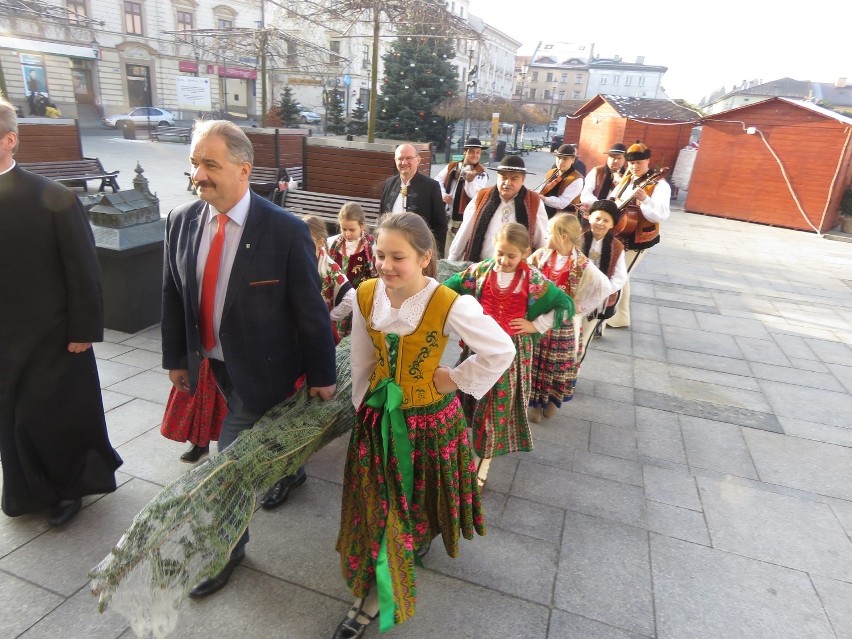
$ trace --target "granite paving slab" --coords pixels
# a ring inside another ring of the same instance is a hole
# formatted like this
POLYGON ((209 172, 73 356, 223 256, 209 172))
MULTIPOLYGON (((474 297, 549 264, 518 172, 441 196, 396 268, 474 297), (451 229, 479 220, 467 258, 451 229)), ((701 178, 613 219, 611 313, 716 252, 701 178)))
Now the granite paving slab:
POLYGON ((603 424, 591 423, 589 451, 596 453, 628 460, 636 460, 638 455, 637 450, 637 433, 631 428, 624 428, 603 424))
POLYGON ((678 415, 667 411, 642 407, 636 407, 637 444, 638 452, 641 456, 657 458, 683 464, 687 463, 685 453, 678 415))
POLYGON ((633 633, 574 614, 554 609, 551 616, 550 629, 547 639, 557 639, 578 638, 587 639, 644 639, 651 635, 640 635, 633 633))
POLYGON ((747 337, 737 336, 734 339, 741 350, 745 359, 751 362, 756 362, 780 366, 790 366, 789 360, 781 349, 772 340, 766 339, 758 339, 747 337))
POLYGON ((754 429, 767 430, 773 432, 783 432, 777 417, 773 413, 699 400, 692 400, 638 388, 635 394, 637 408, 642 407, 656 409, 693 417, 739 425, 754 429))
POLYGON ((662 328, 656 335, 649 332, 633 332, 633 357, 658 361, 666 361, 666 350, 665 343, 661 334, 662 328))
POLYGON ((145 337, 139 334, 137 334, 123 341, 122 344, 132 346, 135 348, 143 349, 157 353, 162 353, 162 343, 160 338, 145 337))
MULTIPOLYGON (((694 400, 700 402, 704 405, 714 404, 735 410, 747 410, 753 413, 771 413, 771 407, 760 390, 751 390, 745 387, 755 384, 753 379, 745 378, 749 381, 743 384, 743 389, 729 384, 723 385, 676 376, 672 371, 672 386, 674 394, 678 397, 688 401, 694 400)), ((718 374, 711 371, 706 377, 718 374)))
POLYGON ((831 372, 828 366, 821 361, 808 359, 794 358, 790 358, 791 366, 796 369, 808 372, 825 373, 831 372))
POLYGON ((722 356, 715 354, 697 353, 689 350, 667 347, 667 359, 669 363, 676 364, 737 375, 750 376, 751 372, 748 364, 739 354, 732 357, 722 356))
POLYGON ((813 575, 811 580, 824 606, 826 613, 838 639, 852 639, 852 597, 852 584, 842 582, 819 576, 813 575))
POLYGON ((97 359, 107 360, 135 349, 131 346, 113 343, 111 342, 100 342, 92 344, 97 359))
POLYGON ((114 639, 120 636, 128 626, 128 622, 120 615, 108 609, 102 614, 92 610, 97 605, 97 601, 87 586, 83 586, 79 591, 55 608, 27 631, 21 635, 19 639, 55 639, 59 638, 78 639, 114 639))
POLYGON ((136 477, 161 486, 165 486, 196 466, 183 462, 178 458, 187 448, 187 444, 180 444, 166 438, 160 434, 159 428, 154 427, 121 445, 115 448, 125 462, 121 470, 136 477))
POLYGON ((681 416, 680 420, 688 462, 691 467, 700 467, 743 477, 757 479, 758 475, 743 437, 743 431, 750 431, 734 424, 686 416, 681 416))
POLYGON ((486 490, 502 493, 509 493, 515 480, 520 460, 528 455, 525 453, 512 453, 514 454, 501 456, 493 459, 488 471, 486 490))
POLYGON ((663 330, 663 335, 667 348, 716 356, 728 357, 736 359, 742 359, 742 353, 734 337, 727 335, 709 333, 700 330, 664 325, 663 330))
POLYGON ((818 358, 803 337, 783 333, 770 330, 770 334, 772 338, 785 355, 790 359, 800 359, 817 360, 818 358))
POLYGON ((686 466, 675 468, 662 468, 657 466, 645 465, 643 469, 645 495, 646 499, 700 512, 702 507, 694 478, 686 466))
POLYGON ((135 397, 103 389, 101 391, 104 411, 107 412, 125 403, 132 401, 135 397))
POLYGON ((473 540, 460 539, 458 558, 450 558, 439 541, 435 540, 429 553, 424 559, 424 566, 431 571, 473 583, 500 592, 544 605, 550 605, 559 557, 559 544, 523 535, 492 525, 484 537, 474 536, 473 540), (495 558, 512 558, 503 562, 495 558))
POLYGON ((580 378, 605 382, 627 387, 633 387, 633 372, 632 357, 626 355, 594 350, 594 339, 587 356, 584 360, 581 370, 580 378))
MULTIPOLYGON (((135 479, 123 485, 120 491, 106 496, 81 510, 79 514, 62 528, 49 530, 13 552, 0 559, 0 569, 68 598, 88 582, 88 571, 107 555, 139 510, 159 492, 160 488, 153 484, 135 479)), ((93 601, 92 612, 97 615, 96 606, 93 601)))
MULTIPOLYGON (((760 392, 760 387, 758 383, 753 377, 746 375, 739 375, 688 366, 676 365, 669 365, 670 376, 674 379, 680 379, 707 384, 711 389, 717 387, 728 387, 747 391, 760 392)), ((750 395, 745 395, 746 402, 750 399, 764 406, 766 401, 761 398, 750 395)), ((725 390, 721 390, 717 392, 723 395, 726 404, 732 399, 724 394, 725 390)), ((718 401, 710 398, 708 392, 704 399, 711 401, 718 401)), ((679 385, 673 382, 675 388, 680 389, 679 385)), ((752 404, 745 407, 755 408, 752 404)))
POLYGON ((828 368, 834 376, 843 386, 848 392, 852 393, 852 362, 850 362, 846 365, 834 364, 828 364, 828 368))
MULTIPOLYGON (((641 390, 654 392, 663 395, 674 395, 674 389, 672 382, 668 365, 663 361, 654 361, 646 359, 637 359, 634 363, 634 369, 635 387, 637 391, 641 390)), ((638 407, 637 399, 640 395, 634 392, 633 397, 633 401, 638 407)))
POLYGON ((562 411, 556 417, 538 424, 531 424, 531 430, 535 447, 551 444, 558 444, 570 448, 588 450, 589 444, 591 425, 588 421, 579 419, 571 414, 571 406, 567 406, 563 416, 562 411))
POLYGON ((757 362, 752 362, 751 366, 755 377, 762 380, 777 382, 842 393, 847 391, 833 374, 799 370, 795 365, 789 366, 779 366, 757 362))
POLYGON ((109 386, 109 390, 135 396, 150 401, 166 405, 172 385, 166 372, 157 372, 149 370, 136 369, 141 372, 109 386))
POLYGON ((696 318, 700 329, 715 333, 766 340, 770 340, 770 334, 762 323, 758 321, 717 314, 696 313, 696 318))
POLYGON ((163 419, 163 405, 141 399, 132 399, 132 400, 106 412, 105 415, 110 441, 113 447, 118 447, 140 435, 154 428, 158 429, 163 419))
POLYGON ((112 361, 123 363, 139 367, 145 369, 156 368, 162 371, 162 355, 158 352, 153 352, 149 350, 145 350, 140 348, 135 348, 125 353, 113 357, 112 361))
POLYGON ((802 572, 651 533, 651 554, 657 634, 657 639, 703 639, 735 636, 751 639, 776 639, 793 636, 811 639, 834 639, 835 635, 824 612, 823 607, 807 575, 802 572))
MULTIPOLYGON (((852 348, 845 344, 835 341, 806 337, 805 340, 808 345, 821 360, 826 363, 848 366, 852 363, 852 348)), ((848 324, 844 329, 849 330, 848 324)))
POLYGON ((625 428, 632 428, 635 420, 633 405, 625 402, 592 397, 576 392, 569 405, 570 417, 625 428))
POLYGON ((104 341, 113 343, 118 344, 128 339, 132 338, 134 334, 128 333, 123 332, 112 329, 106 328, 104 331, 104 341))
POLYGON ((771 483, 847 500, 852 500, 852 449, 808 440, 752 430, 744 430, 743 434, 748 445, 752 458, 762 480, 771 483))
POLYGON ((675 308, 660 309, 660 325, 667 326, 678 327, 692 329, 700 329, 695 310, 690 310, 675 308))
MULTIPOLYGON (((644 491, 638 487, 580 474, 556 468, 546 467, 533 462, 522 461, 519 465, 512 488, 511 494, 516 497, 528 499, 560 508, 569 509, 635 526, 644 526, 644 491)), ((491 485, 489 477, 488 490, 491 485)))
MULTIPOLYGON (((633 403, 633 388, 609 383, 604 380, 600 381, 594 381, 580 377, 577 382, 574 392, 607 400, 629 403, 633 403)), ((563 403, 563 408, 559 410, 559 415, 570 413, 570 404, 563 403)))
POLYGON ((700 477, 697 481, 710 534, 715 548, 784 566, 852 583, 852 543, 842 528, 828 505, 755 489, 737 484, 700 477))
POLYGON ((654 620, 649 563, 648 533, 641 529, 574 512, 567 511, 558 573, 553 595, 553 603, 557 608, 640 635, 654 636, 654 620))
POLYGON ((710 547, 711 542, 706 523, 703 513, 654 501, 647 501, 646 508, 647 526, 648 530, 662 535, 710 547))
POLYGON ((100 384, 102 389, 106 388, 141 373, 144 369, 138 367, 109 360, 99 360, 97 361, 100 384))
MULTIPOLYGON (((483 505, 489 530, 492 523, 508 531, 556 544, 560 543, 562 535, 565 513, 563 509, 509 496, 508 495, 497 522, 492 516, 493 508, 488 502, 484 501, 483 505)), ((486 490, 483 494, 483 500, 488 499, 494 495, 493 491, 486 490)))
POLYGON ((781 417, 779 420, 783 427, 785 433, 791 436, 806 439, 842 446, 852 447, 852 424, 847 427, 834 426, 826 425, 808 421, 791 418, 781 417))
POLYGON ((643 482, 641 465, 637 462, 606 455, 599 454, 577 449, 574 453, 574 461, 572 471, 637 486, 642 486, 643 482))
POLYGON ((64 599, 55 593, 31 583, 26 579, 0 571, 0 636, 11 638, 18 636, 62 603, 64 599))

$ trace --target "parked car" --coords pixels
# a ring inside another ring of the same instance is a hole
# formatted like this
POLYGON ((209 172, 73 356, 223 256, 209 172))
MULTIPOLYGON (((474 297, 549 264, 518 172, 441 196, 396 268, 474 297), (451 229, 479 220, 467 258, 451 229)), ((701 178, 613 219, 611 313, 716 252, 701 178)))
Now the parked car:
POLYGON ((299 110, 299 115, 301 123, 306 124, 317 124, 321 122, 321 116, 318 114, 312 111, 300 103, 297 102, 296 105, 299 110))
POLYGON ((138 127, 143 126, 159 127, 174 126, 175 122, 175 118, 172 113, 159 108, 149 107, 138 107, 131 110, 129 113, 109 116, 103 118, 104 125, 111 128, 123 129, 127 123, 132 122, 138 127))

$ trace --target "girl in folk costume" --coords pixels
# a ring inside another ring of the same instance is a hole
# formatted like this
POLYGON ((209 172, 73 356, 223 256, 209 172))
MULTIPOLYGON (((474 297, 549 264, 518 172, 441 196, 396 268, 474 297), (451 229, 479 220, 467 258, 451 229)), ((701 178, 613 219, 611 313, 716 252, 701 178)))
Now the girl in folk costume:
POLYGON ((593 336, 602 337, 605 327, 605 320, 613 316, 619 292, 628 280, 628 274, 623 243, 614 236, 613 229, 620 221, 622 212, 614 201, 601 200, 593 203, 589 210, 590 229, 583 234, 581 250, 609 279, 612 293, 594 312, 583 315, 583 344, 584 350, 593 336))
MULTIPOLYGON (((360 204, 353 202, 347 202, 342 206, 338 216, 338 222, 341 233, 328 239, 328 254, 334 262, 340 266, 351 284, 356 289, 364 280, 377 277, 373 255, 374 237, 368 232, 364 212, 360 204)), ((347 316, 337 323, 337 329, 340 337, 346 337, 351 331, 351 316, 347 316)))
POLYGON ((445 284, 457 292, 475 296, 504 332, 511 337, 518 352, 509 369, 482 399, 464 396, 463 403, 474 434, 474 449, 479 457, 478 479, 484 487, 491 458, 517 451, 532 450, 532 439, 527 418, 527 407, 530 401, 531 371, 535 335, 571 322, 575 307, 570 297, 545 278, 544 274, 524 261, 530 252, 530 234, 522 224, 508 223, 501 228, 496 237, 494 257, 472 265, 448 279, 445 284))
POLYGON ((368 623, 378 614, 381 632, 412 617, 415 609, 415 553, 441 534, 447 554, 457 557, 459 537, 485 533, 485 526, 463 411, 456 390, 481 398, 510 364, 515 354, 512 342, 472 297, 461 296, 434 280, 436 272, 434 239, 424 219, 413 212, 384 216, 376 233, 376 264, 380 278, 364 281, 358 289, 351 338, 352 398, 358 412, 351 435, 344 472, 340 531, 337 543, 343 575, 357 600, 334 634, 334 639, 355 639, 362 636, 368 623), (452 369, 439 364, 451 334, 465 341, 476 354, 452 369))
POLYGON ((335 334, 335 344, 341 340, 337 332, 336 322, 351 316, 355 290, 344 274, 340 266, 331 259, 326 251, 328 237, 325 222, 314 216, 306 215, 301 218, 308 226, 313 240, 315 244, 318 263, 318 270, 321 281, 321 292, 329 310, 332 322, 332 329, 335 334))
POLYGON ((553 217, 548 226, 548 247, 537 251, 529 258, 530 264, 539 269, 552 282, 573 299, 577 313, 571 322, 550 331, 541 337, 535 348, 532 363, 532 389, 528 412, 529 420, 536 423, 541 421, 542 416, 549 418, 556 414, 563 401, 568 401, 572 398, 582 352, 581 329, 581 317, 597 308, 610 294, 609 279, 577 248, 581 245, 582 231, 581 224, 575 215, 560 213, 553 217))

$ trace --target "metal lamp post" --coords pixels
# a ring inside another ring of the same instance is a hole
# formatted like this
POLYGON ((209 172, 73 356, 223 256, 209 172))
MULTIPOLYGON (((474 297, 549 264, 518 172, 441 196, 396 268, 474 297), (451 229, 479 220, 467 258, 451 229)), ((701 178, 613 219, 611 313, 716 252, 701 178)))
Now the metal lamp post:
MULTIPOLYGON (((520 90, 518 94, 519 109, 519 115, 522 115, 523 98, 523 94, 526 76, 528 71, 528 65, 522 65, 519 73, 521 80, 520 90)), ((516 122, 513 145, 516 149, 518 145, 518 133, 520 122, 516 122)))
POLYGON ((554 84, 551 89, 551 95, 550 114, 551 120, 555 118, 554 101, 557 88, 557 84, 554 84))
POLYGON ((465 90, 463 113, 463 125, 460 139, 459 140, 459 147, 460 153, 466 139, 467 123, 467 115, 469 95, 471 86, 476 83, 472 79, 472 75, 476 72, 471 67, 474 52, 473 48, 468 51, 468 57, 469 63, 467 69, 468 69, 465 81, 464 92, 465 90))

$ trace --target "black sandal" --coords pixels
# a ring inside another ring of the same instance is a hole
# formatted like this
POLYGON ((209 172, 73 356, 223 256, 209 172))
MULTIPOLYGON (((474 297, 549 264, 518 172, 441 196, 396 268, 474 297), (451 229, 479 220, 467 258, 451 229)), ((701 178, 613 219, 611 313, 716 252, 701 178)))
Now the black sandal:
POLYGON ((355 614, 351 617, 347 616, 337 627, 332 639, 362 639, 367 627, 379 614, 371 616, 363 612, 363 600, 362 604, 357 606, 353 605, 349 610, 355 614), (367 621, 363 623, 358 619, 366 619, 367 621))

